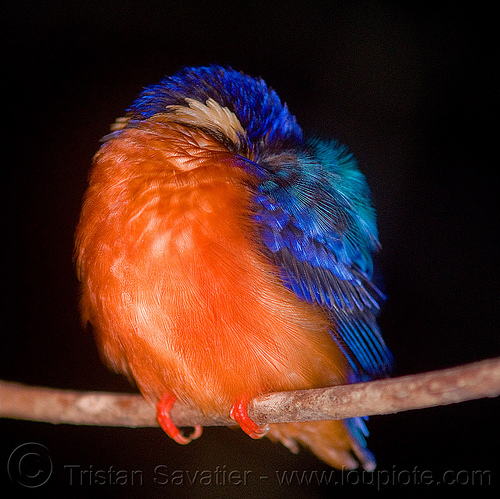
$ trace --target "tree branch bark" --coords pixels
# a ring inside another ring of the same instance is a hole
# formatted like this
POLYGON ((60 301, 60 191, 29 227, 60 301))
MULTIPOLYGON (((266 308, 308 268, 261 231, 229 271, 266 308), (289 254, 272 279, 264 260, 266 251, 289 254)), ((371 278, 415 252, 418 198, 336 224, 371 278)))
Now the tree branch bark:
MULTIPOLYGON (((256 398, 250 402, 248 410, 250 416, 257 424, 342 419, 353 417, 377 415, 450 404, 485 397, 495 397, 500 395, 500 357, 448 369, 420 374, 356 384, 297 391, 270 393, 256 398)), ((157 426, 154 409, 141 395, 97 392, 83 392, 27 386, 19 383, 0 381, 0 417, 58 424, 139 427, 157 426)), ((194 408, 176 402, 172 411, 172 420, 179 426, 219 426, 236 424, 229 417, 209 418, 194 408)))

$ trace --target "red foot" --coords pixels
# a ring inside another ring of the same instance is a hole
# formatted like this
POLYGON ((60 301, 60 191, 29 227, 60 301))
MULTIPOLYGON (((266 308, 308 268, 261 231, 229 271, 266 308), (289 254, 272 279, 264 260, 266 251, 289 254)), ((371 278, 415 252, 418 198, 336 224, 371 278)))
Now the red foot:
POLYGON ((244 432, 248 434, 252 438, 257 439, 261 438, 267 434, 269 428, 267 426, 264 428, 260 428, 248 415, 247 408, 248 400, 246 397, 242 396, 237 399, 237 400, 232 407, 230 413, 230 417, 236 421, 244 432))
POLYGON ((177 426, 173 422, 170 416, 170 412, 176 399, 174 395, 167 393, 163 397, 157 404, 157 419, 162 429, 173 439, 178 443, 184 445, 200 437, 202 433, 202 426, 196 425, 193 433, 187 437, 182 434, 177 426))

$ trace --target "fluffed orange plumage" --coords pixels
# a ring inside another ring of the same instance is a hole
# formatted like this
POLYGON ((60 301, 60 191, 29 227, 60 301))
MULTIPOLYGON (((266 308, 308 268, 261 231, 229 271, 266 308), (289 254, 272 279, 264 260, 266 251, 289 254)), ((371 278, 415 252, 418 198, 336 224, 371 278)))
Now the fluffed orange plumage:
MULTIPOLYGON (((331 335, 332 324, 321 307, 302 300, 282 283, 277 269, 262 250, 255 222, 252 189, 257 179, 239 164, 243 159, 210 133, 176 118, 174 113, 156 116, 122 130, 103 145, 95 158, 76 236, 76 264, 82 287, 81 307, 83 320, 93 323, 101 353, 111 367, 133 379, 148 400, 157 405, 167 395, 169 408, 175 399, 196 406, 208 415, 228 415, 236 404, 266 392, 329 386, 346 382, 348 370, 346 359, 331 335)), ((373 465, 369 452, 359 446, 342 421, 270 425, 269 437, 296 451, 298 442, 310 447, 319 457, 334 466, 351 468, 356 465, 352 452, 368 469, 373 465)))

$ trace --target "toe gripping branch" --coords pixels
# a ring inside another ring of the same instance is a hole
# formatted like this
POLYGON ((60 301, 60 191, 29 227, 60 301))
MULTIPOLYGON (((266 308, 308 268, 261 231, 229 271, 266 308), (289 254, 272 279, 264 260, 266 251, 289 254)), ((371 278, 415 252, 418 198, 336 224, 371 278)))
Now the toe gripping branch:
POLYGON ((232 407, 230 413, 230 417, 238 423, 242 430, 254 439, 259 439, 266 435, 270 427, 267 426, 263 428, 259 427, 249 416, 247 410, 248 398, 241 396, 236 401, 232 407))
POLYGON ((185 445, 198 438, 201 436, 203 429, 201 425, 196 425, 193 433, 188 436, 184 436, 179 429, 173 422, 170 415, 170 412, 177 398, 172 393, 166 393, 157 405, 157 420, 161 427, 167 434, 169 436, 179 444, 185 445))

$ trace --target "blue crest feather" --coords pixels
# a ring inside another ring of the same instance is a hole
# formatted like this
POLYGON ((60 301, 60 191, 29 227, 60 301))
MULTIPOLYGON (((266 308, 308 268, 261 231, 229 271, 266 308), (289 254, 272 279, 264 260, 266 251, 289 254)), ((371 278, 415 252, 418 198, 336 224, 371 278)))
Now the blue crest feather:
POLYGON ((268 87, 264 80, 251 77, 230 68, 215 66, 185 68, 173 76, 164 78, 160 83, 145 88, 138 98, 128 110, 133 119, 146 119, 155 114, 164 112, 168 105, 185 105, 185 99, 190 98, 205 103, 210 97, 218 102, 222 107, 226 107, 235 114, 244 128, 250 141, 256 145, 261 141, 265 141, 266 146, 283 146, 292 147, 302 142, 302 132, 295 118, 281 102, 276 92, 268 87))

